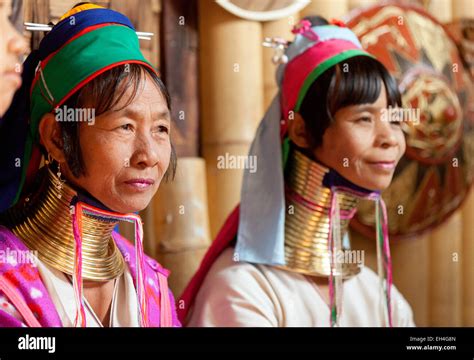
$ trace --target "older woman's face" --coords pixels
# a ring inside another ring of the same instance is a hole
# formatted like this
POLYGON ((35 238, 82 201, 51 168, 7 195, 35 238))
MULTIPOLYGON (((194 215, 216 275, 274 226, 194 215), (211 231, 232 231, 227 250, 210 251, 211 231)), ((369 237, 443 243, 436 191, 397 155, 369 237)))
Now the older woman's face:
POLYGON ((383 111, 387 111, 387 102, 385 86, 383 87, 378 98, 374 103, 350 106, 341 109, 334 115, 335 121, 323 134, 323 144, 313 152, 315 157, 325 165, 335 170, 347 179, 359 186, 372 190, 384 190, 390 185, 396 165, 405 151, 405 139, 399 122, 390 122, 388 117, 383 115, 383 111))
POLYGON ((20 56, 26 52, 27 46, 26 42, 18 32, 13 27, 9 19, 11 11, 11 0, 0 0, 0 117, 4 115, 10 104, 14 94, 21 84, 21 73, 20 56))
MULTIPOLYGON (((84 123, 80 127, 80 142, 86 174, 74 179, 68 170, 67 179, 81 187, 112 210, 123 213, 136 212, 144 209, 149 203, 157 190, 170 162, 171 147, 170 138, 170 115, 165 99, 149 75, 146 75, 146 79, 139 89, 133 101, 123 109, 118 111, 109 111, 96 117, 93 125, 84 123)), ((116 108, 120 109, 130 97, 131 89, 129 88, 116 108)))

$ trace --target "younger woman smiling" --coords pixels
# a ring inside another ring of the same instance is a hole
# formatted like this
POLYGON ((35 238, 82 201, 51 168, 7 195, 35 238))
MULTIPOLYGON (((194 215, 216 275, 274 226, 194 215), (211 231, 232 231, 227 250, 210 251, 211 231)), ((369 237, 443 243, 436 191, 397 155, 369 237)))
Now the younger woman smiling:
POLYGON ((329 24, 321 18, 304 19, 294 30, 296 37, 286 50, 277 74, 280 90, 260 125, 250 151, 258 160, 258 173, 244 172, 240 206, 231 214, 182 297, 183 308, 179 317, 190 326, 317 326, 412 326, 413 322, 410 306, 392 284, 391 268, 385 207, 380 192, 389 186, 397 164, 405 150, 405 140, 399 123, 390 120, 389 111, 402 105, 395 81, 381 63, 363 50, 356 36, 348 28, 329 24), (363 252, 350 249, 347 227, 360 198, 376 201, 378 231, 379 277, 363 264, 363 252))

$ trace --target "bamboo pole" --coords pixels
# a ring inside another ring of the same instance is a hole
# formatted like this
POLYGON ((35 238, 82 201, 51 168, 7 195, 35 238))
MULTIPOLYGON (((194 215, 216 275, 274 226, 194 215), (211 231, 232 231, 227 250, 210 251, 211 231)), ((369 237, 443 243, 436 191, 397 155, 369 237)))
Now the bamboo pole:
POLYGON ((413 310, 415 323, 418 326, 429 326, 430 285, 428 280, 430 269, 430 260, 429 253, 430 235, 423 235, 414 238, 391 242, 391 249, 393 269, 393 280, 398 289, 410 304, 413 310))
POLYGON ((474 17, 474 6, 472 0, 453 0, 452 3, 452 11, 453 19, 455 20, 465 18, 469 19, 473 19, 474 17))
POLYGON ((434 230, 430 237, 430 274, 429 278, 430 286, 430 297, 431 301, 430 312, 430 326, 458 326, 462 325, 462 267, 461 263, 463 235, 462 216, 459 210, 442 225, 434 230))
POLYGON ((159 262, 172 272, 169 278, 170 287, 176 296, 181 293, 197 269, 204 254, 210 244, 210 240, 205 169, 204 159, 192 157, 179 159, 176 176, 172 183, 166 183, 161 185, 150 207, 150 217, 151 223, 154 228, 156 248, 154 254, 159 262))
POLYGON ((207 180, 209 187, 208 196, 210 207, 211 236, 214 237, 230 212, 239 201, 242 176, 242 169, 217 168, 218 156, 233 155, 247 155, 250 143, 254 136, 256 128, 263 114, 262 27, 261 23, 240 19, 226 11, 211 0, 200 0, 199 4, 200 22, 200 68, 202 129, 201 134, 201 151, 206 160, 207 180))
MULTIPOLYGON (((428 325, 433 326, 457 326, 462 324, 462 267, 461 262, 462 254, 461 250, 463 240, 462 233, 458 228, 462 223, 461 215, 459 212, 455 214, 446 222, 429 234, 427 241, 429 241, 429 248, 430 270, 426 280, 429 285, 430 293, 429 320, 428 325)), ((427 5, 427 10, 442 23, 450 23, 452 20, 452 4, 451 0, 432 0, 427 5)))
POLYGON ((451 22, 453 17, 452 10, 453 9, 452 0, 431 0, 428 4, 428 11, 442 23, 447 23, 451 22))
POLYGON ((319 15, 329 20, 333 18, 342 18, 342 16, 346 15, 349 10, 349 4, 348 0, 314 0, 299 13, 301 17, 313 15, 319 15))
POLYGON ((349 0, 348 3, 348 9, 351 10, 355 9, 356 8, 362 8, 377 4, 378 1, 376 0, 349 0))
POLYGON ((221 167, 220 164, 225 159, 235 159, 248 156, 249 146, 249 142, 241 142, 243 143, 225 144, 210 144, 203 147, 203 156, 206 160, 206 171, 208 186, 208 199, 210 206, 209 212, 211 232, 211 238, 214 239, 229 214, 240 201, 240 192, 242 184, 242 178, 243 168, 232 168, 231 166, 221 167))
POLYGON ((462 262, 463 280, 462 278, 463 298, 463 326, 474 326, 474 268, 473 264, 474 258, 474 228, 473 224, 474 220, 474 190, 471 190, 465 203, 462 208, 462 231, 463 235, 462 262))

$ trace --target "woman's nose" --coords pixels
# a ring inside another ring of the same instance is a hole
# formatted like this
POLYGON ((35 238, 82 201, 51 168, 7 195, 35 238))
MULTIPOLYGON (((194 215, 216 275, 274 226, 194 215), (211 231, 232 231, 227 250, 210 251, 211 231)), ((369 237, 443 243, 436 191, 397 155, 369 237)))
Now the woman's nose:
POLYGON ((134 153, 135 157, 135 162, 137 166, 144 167, 152 167, 156 165, 159 161, 158 148, 158 144, 152 139, 152 135, 141 135, 137 142, 136 148, 134 153))
POLYGON ((395 132, 394 125, 390 121, 383 119, 379 119, 378 124, 376 128, 376 146, 380 146, 385 148, 395 146, 398 144, 397 139, 395 132))

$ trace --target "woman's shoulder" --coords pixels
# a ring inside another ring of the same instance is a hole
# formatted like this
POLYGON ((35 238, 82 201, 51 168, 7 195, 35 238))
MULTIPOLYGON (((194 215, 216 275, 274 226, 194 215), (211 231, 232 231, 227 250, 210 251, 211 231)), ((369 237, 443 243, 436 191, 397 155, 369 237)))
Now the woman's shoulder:
POLYGON ((254 271, 257 267, 256 265, 248 262, 239 261, 238 255, 235 251, 234 247, 230 246, 223 251, 217 258, 213 265, 211 267, 209 273, 222 272, 234 272, 236 271, 241 272, 245 269, 250 271, 254 271))
POLYGON ((262 267, 246 262, 238 261, 233 247, 227 247, 217 258, 210 268, 204 280, 200 290, 201 293, 206 292, 217 287, 221 289, 220 293, 225 296, 225 290, 237 289, 242 290, 247 287, 254 288, 256 281, 261 285, 265 283, 266 281, 262 267))
POLYGON ((268 277, 268 273, 274 271, 272 266, 263 265, 240 261, 238 255, 235 251, 234 247, 227 247, 218 257, 210 269, 206 277, 205 281, 216 280, 226 280, 232 278, 234 283, 235 283, 241 280, 245 282, 252 279, 260 281, 269 281, 268 277))
POLYGON ((307 283, 304 276, 298 273, 285 270, 276 266, 260 264, 256 264, 243 261, 239 261, 238 255, 233 247, 229 247, 218 257, 210 269, 204 282, 209 284, 226 283, 228 287, 251 288, 258 288, 268 293, 282 288, 295 289, 300 287, 302 283, 307 283))
POLYGON ((277 326, 278 322, 275 312, 275 297, 271 285, 265 275, 265 267, 245 262, 237 261, 233 248, 229 247, 220 254, 209 270, 198 292, 192 309, 188 317, 187 326, 227 326, 231 327, 250 326, 277 326))
POLYGON ((284 318, 283 314, 287 295, 301 293, 305 286, 309 286, 302 275, 286 271, 270 265, 262 265, 240 261, 233 247, 229 247, 218 257, 210 269, 198 293, 187 326, 282 326, 284 318))

